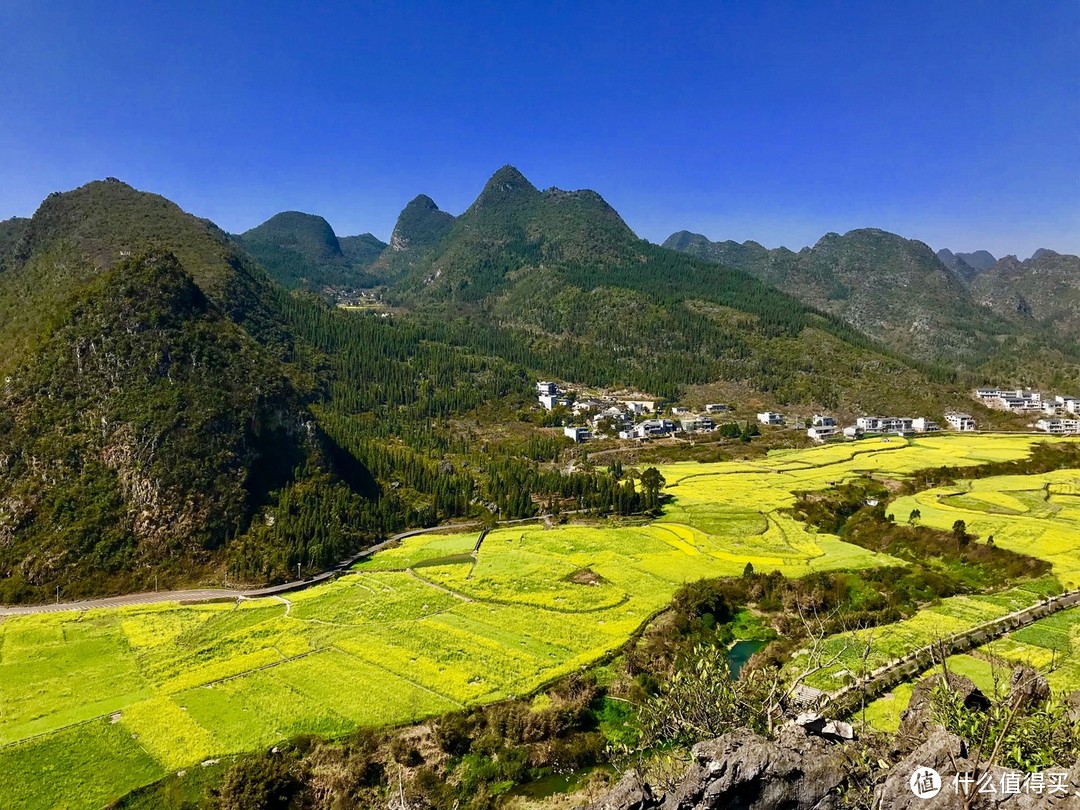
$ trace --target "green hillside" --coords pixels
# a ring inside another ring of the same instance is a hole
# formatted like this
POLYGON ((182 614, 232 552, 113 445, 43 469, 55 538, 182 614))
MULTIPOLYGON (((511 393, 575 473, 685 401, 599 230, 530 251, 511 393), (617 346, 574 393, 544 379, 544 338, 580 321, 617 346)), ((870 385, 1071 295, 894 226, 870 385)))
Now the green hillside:
POLYGON ((907 402, 920 405, 939 402, 941 392, 927 378, 944 379, 937 371, 889 353, 835 317, 820 312, 738 270, 658 247, 636 237, 605 200, 593 191, 538 190, 515 169, 504 166, 488 182, 478 197, 437 244, 427 250, 387 296, 397 305, 450 323, 467 314, 471 333, 494 330, 502 333, 511 353, 492 338, 486 342, 491 349, 563 378, 603 385, 630 385, 661 396, 676 396, 682 385, 722 380, 740 381, 774 396, 777 401, 821 404, 907 402), (871 380, 853 371, 859 364, 882 371, 871 380))
POLYGON ((306 377, 285 360, 293 348, 283 325, 280 290, 221 231, 161 198, 116 182, 102 182, 48 198, 26 227, 19 261, 0 275, 0 347, 3 370, 0 489, 0 601, 46 596, 58 585, 67 596, 147 587, 155 574, 181 582, 231 566, 261 581, 295 569, 296 561, 323 566, 358 546, 372 513, 362 493, 347 489, 334 470, 339 451, 315 425, 297 381, 306 377), (309 521, 327 507, 339 510, 332 521, 301 526, 289 516, 309 521))
POLYGON ((756 243, 711 242, 702 236, 680 231, 665 241, 665 246, 743 270, 817 308, 840 317, 861 332, 909 354, 950 364, 977 365, 993 353, 1002 337, 1019 333, 1019 327, 976 303, 957 274, 951 272, 925 244, 876 229, 860 229, 843 234, 828 233, 813 246, 795 253, 785 248, 769 250, 756 243))
POLYGON ((372 264, 371 273, 381 281, 394 282, 406 275, 446 236, 453 226, 455 219, 451 214, 440 210, 435 202, 428 196, 421 194, 410 201, 398 216, 388 247, 372 264))
POLYGON ((1080 257, 1042 249, 1031 258, 1022 262, 1014 256, 1005 257, 977 276, 971 283, 972 292, 976 300, 1004 316, 1017 318, 1051 331, 1058 339, 1076 345, 1080 332, 1080 257))
POLYGON ((325 287, 359 288, 372 286, 375 280, 365 272, 386 246, 370 234, 339 239, 327 221, 316 215, 292 211, 279 213, 262 224, 236 237, 237 242, 267 270, 271 277, 286 287, 319 290, 325 287))

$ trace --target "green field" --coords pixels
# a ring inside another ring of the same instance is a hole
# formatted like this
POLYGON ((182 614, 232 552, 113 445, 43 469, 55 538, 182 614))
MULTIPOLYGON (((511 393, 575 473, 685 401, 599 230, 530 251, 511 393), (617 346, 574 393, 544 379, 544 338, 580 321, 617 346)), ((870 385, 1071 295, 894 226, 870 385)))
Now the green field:
MULTIPOLYGON (((504 527, 490 533, 473 560, 474 534, 418 535, 366 562, 335 581, 277 599, 195 606, 163 605, 13 617, 0 621, 0 790, 13 807, 94 807, 158 776, 220 755, 265 746, 302 731, 333 735, 361 726, 405 723, 467 705, 525 693, 614 651, 688 579, 740 575, 748 561, 759 571, 779 570, 787 575, 901 563, 818 533, 779 512, 794 504, 796 491, 819 490, 872 471, 898 478, 921 468, 1024 458, 1037 438, 1017 436, 932 436, 778 452, 752 462, 672 464, 662 469, 672 501, 662 518, 646 525, 624 524, 504 527)), ((989 479, 945 494, 1006 492, 1026 506, 1022 511, 987 498, 966 509, 925 493, 916 497, 926 523, 951 525, 956 511, 979 533, 978 520, 992 521, 997 543, 1051 559, 1060 578, 1080 577, 1080 524, 1069 510, 1080 485, 1080 471, 995 488, 989 479), (1029 502, 1021 493, 1046 491, 1047 501, 1029 502)), ((983 599, 952 600, 917 619, 929 626, 955 626, 1036 599, 1041 584, 983 599)), ((914 642, 920 632, 915 624, 890 647, 914 642)))
MULTIPOLYGON (((1054 694, 1067 694, 1080 689, 1080 621, 1080 608, 1072 608, 1050 616, 985 645, 977 653, 951 656, 946 660, 950 671, 967 676, 988 696, 1001 697, 1007 694, 1009 676, 1013 667, 1020 664, 1032 667, 1045 674, 1054 694)), ((891 731, 897 729, 900 713, 908 706, 913 684, 907 683, 867 705, 867 723, 880 730, 891 731)))

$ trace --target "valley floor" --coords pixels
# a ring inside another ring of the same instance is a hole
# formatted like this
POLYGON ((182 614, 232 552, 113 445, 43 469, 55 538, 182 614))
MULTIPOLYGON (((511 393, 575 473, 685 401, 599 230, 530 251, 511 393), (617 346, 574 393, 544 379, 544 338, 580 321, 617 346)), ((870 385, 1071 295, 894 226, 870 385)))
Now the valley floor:
MULTIPOLYGON (((342 734, 360 726, 403 724, 468 705, 525 693, 613 652, 689 579, 741 575, 746 565, 795 577, 814 571, 903 564, 809 528, 785 514, 799 492, 821 490, 870 472, 896 479, 929 467, 1026 458, 1037 436, 934 436, 781 451, 751 462, 672 464, 662 468, 672 500, 656 522, 500 527, 478 542, 477 533, 418 535, 355 565, 344 577, 294 594, 230 604, 159 604, 0 619, 0 793, 9 807, 93 808, 164 774, 230 753, 251 750, 300 733, 342 734)), ((889 508, 900 520, 917 505, 926 524, 948 529, 960 512, 979 536, 994 535, 996 544, 1048 560, 1063 587, 1080 585, 1080 470, 1006 481, 986 479, 900 500, 889 508)), ((991 597, 957 597, 887 630, 890 651, 917 642, 919 627, 976 625, 992 610, 1039 599, 1045 589, 1035 584, 991 597)))

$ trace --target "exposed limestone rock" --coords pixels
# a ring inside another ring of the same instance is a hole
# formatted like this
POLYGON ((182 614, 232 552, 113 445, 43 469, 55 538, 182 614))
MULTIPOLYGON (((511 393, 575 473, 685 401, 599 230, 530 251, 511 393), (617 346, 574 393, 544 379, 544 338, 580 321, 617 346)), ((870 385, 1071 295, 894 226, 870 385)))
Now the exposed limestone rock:
POLYGON ((1029 667, 1017 665, 1011 673, 1009 698, 1011 703, 1026 706, 1044 702, 1050 695, 1050 690, 1048 682, 1045 676, 1029 667))

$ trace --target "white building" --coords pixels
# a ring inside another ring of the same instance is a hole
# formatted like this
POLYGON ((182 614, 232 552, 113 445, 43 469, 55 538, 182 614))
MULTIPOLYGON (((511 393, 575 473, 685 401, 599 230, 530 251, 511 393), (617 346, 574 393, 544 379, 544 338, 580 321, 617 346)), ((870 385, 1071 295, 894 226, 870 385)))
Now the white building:
POLYGON ((1064 419, 1057 418, 1053 419, 1045 419, 1039 420, 1036 424, 1037 429, 1053 435, 1065 435, 1080 434, 1080 419, 1064 419))
POLYGON ((675 428, 674 424, 671 420, 665 419, 650 419, 641 422, 620 432, 620 438, 633 438, 642 439, 660 437, 668 435, 674 432, 675 428))
POLYGON ((920 433, 935 432, 940 431, 940 425, 936 422, 923 417, 919 417, 912 420, 912 429, 916 432, 920 433))
POLYGON ((621 404, 630 412, 639 415, 646 413, 653 413, 656 409, 656 401, 634 400, 621 400, 621 404))
POLYGON ((568 400, 557 394, 546 394, 544 395, 539 395, 538 399, 540 403, 545 409, 550 411, 559 406, 567 406, 570 404, 568 400))
POLYGON ((673 406, 671 409, 672 415, 681 416, 690 414, 690 409, 686 407, 680 406, 673 406))
POLYGON ((780 413, 772 412, 763 412, 757 414, 757 418, 760 423, 766 425, 781 425, 783 422, 783 418, 780 413))
POLYGON ((811 427, 836 427, 837 423, 835 418, 831 416, 815 414, 812 418, 811 423, 811 427))
POLYGON ((854 425, 843 428, 843 435, 849 439, 858 439, 862 438, 864 432, 862 428, 855 425, 854 425))
POLYGON ((915 431, 915 419, 906 417, 877 417, 865 416, 857 418, 856 426, 866 432, 885 433, 895 433, 901 435, 907 435, 915 431))
POLYGON ((681 426, 683 431, 688 432, 701 432, 710 431, 715 428, 715 424, 711 417, 704 415, 697 415, 681 419, 681 426))
POLYGON ((839 433, 839 429, 835 424, 835 419, 833 424, 828 426, 824 425, 813 426, 807 430, 807 435, 812 439, 816 441, 823 442, 828 438, 839 433))
POLYGON ((593 399, 583 399, 581 400, 575 400, 572 406, 572 409, 575 415, 579 415, 585 412, 599 409, 604 405, 600 401, 593 399))
POLYGON ((588 428, 583 426, 566 426, 564 429, 564 435, 570 438, 577 443, 587 441, 591 438, 591 434, 588 428))
POLYGON ((705 409, 707 413, 717 413, 729 411, 729 407, 727 404, 719 403, 715 403, 711 404, 706 404, 705 409))
POLYGON ((954 412, 950 412, 946 413, 946 421, 952 430, 963 432, 976 431, 976 424, 974 419, 968 413, 954 412))
POLYGON ((1024 389, 977 388, 974 395, 987 406, 1012 412, 1023 412, 1042 410, 1043 399, 1040 392, 1024 389))
POLYGON ((540 381, 536 383, 536 387, 538 396, 557 395, 559 391, 557 384, 549 381, 540 381))

